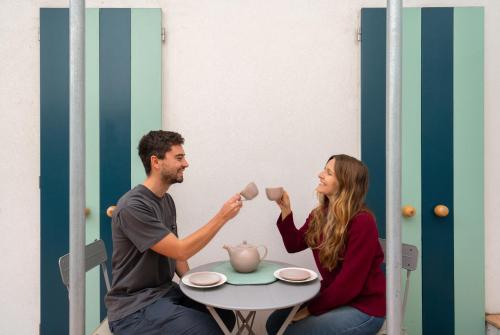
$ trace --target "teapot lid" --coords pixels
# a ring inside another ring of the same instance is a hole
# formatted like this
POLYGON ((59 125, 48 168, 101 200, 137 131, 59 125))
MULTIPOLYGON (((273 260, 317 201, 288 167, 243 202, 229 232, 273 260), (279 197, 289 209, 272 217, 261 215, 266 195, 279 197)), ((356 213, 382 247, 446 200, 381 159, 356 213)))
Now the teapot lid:
POLYGON ((242 240, 244 241, 236 247, 239 248, 254 248, 254 246, 250 244, 249 243, 248 245, 246 240, 242 240))

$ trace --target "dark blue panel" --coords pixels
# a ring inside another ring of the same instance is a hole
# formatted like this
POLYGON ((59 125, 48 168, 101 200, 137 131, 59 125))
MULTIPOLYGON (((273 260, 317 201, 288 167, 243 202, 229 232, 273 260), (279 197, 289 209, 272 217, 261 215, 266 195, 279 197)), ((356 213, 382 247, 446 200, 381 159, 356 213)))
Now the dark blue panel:
POLYGON ((385 136, 386 104, 385 100, 386 92, 386 82, 385 78, 386 64, 386 12, 384 8, 364 8, 361 13, 362 25, 361 64, 361 158, 368 167, 370 174, 370 184, 366 201, 368 206, 376 216, 380 236, 385 239, 386 211, 386 180, 385 163, 386 141, 385 136))
POLYGON ((422 272, 423 334, 454 334, 454 279, 453 234, 453 8, 423 8, 422 13, 422 160, 422 272), (450 214, 444 218, 437 218, 432 211, 437 204, 445 204, 450 210, 450 214))
MULTIPOLYGON (((105 242, 110 259, 112 254, 112 244, 110 218, 105 215, 106 208, 117 203, 119 198, 130 189, 131 163, 130 158, 131 82, 131 37, 130 9, 100 9, 100 40, 99 44, 100 54, 100 61, 99 65, 100 77, 100 189, 100 236, 105 242)), ((106 311, 103 304, 101 304, 101 317, 105 317, 106 311)), ((101 294, 105 294, 106 290, 103 280, 101 283, 101 294)), ((111 262, 107 261, 110 270, 111 262)))
POLYGON ((59 274, 58 258, 68 252, 69 248, 69 94, 69 17, 67 9, 50 9, 42 8, 40 12, 40 122, 41 188, 40 192, 41 200, 41 274, 40 282, 41 296, 40 306, 41 316, 40 335, 68 334, 68 294, 59 274))

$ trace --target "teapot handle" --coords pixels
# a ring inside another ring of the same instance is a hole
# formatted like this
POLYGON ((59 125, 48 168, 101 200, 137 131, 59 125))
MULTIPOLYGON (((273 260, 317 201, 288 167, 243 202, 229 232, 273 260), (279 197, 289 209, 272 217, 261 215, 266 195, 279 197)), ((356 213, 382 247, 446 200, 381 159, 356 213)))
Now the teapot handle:
POLYGON ((267 247, 264 246, 264 245, 261 245, 257 246, 258 249, 260 247, 264 248, 264 255, 260 257, 260 261, 261 261, 266 257, 268 252, 267 247))

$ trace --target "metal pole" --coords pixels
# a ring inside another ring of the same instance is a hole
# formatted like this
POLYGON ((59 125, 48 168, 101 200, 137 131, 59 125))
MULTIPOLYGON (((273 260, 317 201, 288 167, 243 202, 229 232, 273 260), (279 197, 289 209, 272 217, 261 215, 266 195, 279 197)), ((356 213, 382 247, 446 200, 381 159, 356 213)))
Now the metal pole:
POLYGON ((70 235, 69 304, 70 308, 69 319, 70 335, 84 335, 85 331, 85 215, 84 210, 85 204, 85 87, 84 47, 85 41, 85 0, 70 0, 69 16, 70 32, 69 40, 70 50, 69 54, 70 58, 70 125, 69 129, 70 147, 70 206, 70 235))
POLYGON ((387 0, 387 45, 386 68, 386 173, 386 214, 387 220, 386 225, 387 289, 387 325, 388 335, 401 334, 402 328, 401 275, 402 253, 401 234, 401 107, 401 100, 402 38, 402 0, 387 0))

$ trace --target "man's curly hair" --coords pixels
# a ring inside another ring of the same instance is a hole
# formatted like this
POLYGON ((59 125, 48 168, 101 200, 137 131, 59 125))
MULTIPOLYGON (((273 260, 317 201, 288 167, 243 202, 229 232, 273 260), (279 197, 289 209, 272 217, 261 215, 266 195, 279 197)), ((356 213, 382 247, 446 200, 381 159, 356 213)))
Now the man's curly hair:
POLYGON ((138 148, 138 152, 144 166, 146 174, 149 176, 151 171, 151 157, 154 156, 158 157, 159 159, 163 159, 166 152, 170 151, 173 145, 180 145, 184 144, 184 138, 178 133, 170 131, 158 130, 154 130, 156 131, 151 131, 142 137, 139 143, 138 148))

